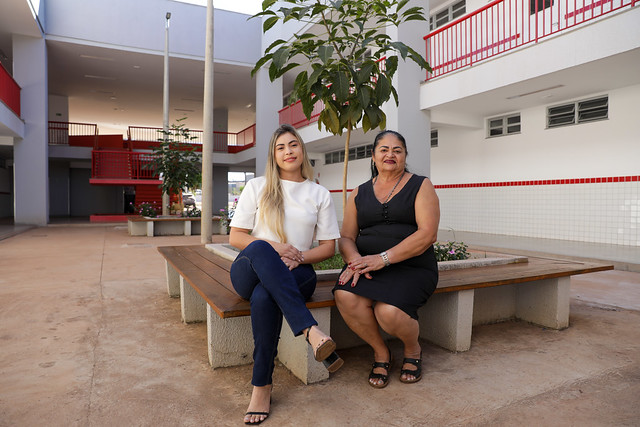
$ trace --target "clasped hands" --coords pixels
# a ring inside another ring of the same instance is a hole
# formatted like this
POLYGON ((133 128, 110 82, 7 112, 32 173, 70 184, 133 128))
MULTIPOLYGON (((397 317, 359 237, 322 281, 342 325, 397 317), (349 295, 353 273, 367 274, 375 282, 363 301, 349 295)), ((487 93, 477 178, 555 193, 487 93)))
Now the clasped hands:
POLYGON ((304 263, 304 254, 294 246, 290 244, 284 244, 280 243, 274 247, 280 256, 285 265, 291 270, 297 268, 300 264, 304 263))
POLYGON ((363 275, 368 279, 372 278, 370 272, 379 270, 385 267, 384 262, 379 254, 371 255, 358 257, 353 259, 348 263, 348 267, 342 272, 339 278, 338 285, 343 285, 352 279, 351 286, 355 287, 361 275, 363 275))

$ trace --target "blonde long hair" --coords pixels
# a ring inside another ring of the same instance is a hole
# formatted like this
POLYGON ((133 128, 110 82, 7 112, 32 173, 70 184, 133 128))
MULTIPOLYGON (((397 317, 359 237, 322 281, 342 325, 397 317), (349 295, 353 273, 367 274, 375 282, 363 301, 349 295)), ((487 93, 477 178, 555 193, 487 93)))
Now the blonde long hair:
POLYGON ((313 169, 309 160, 304 142, 293 126, 286 124, 282 124, 272 135, 269 146, 268 155, 265 171, 266 184, 258 203, 258 210, 260 218, 267 226, 283 243, 287 243, 287 237, 284 231, 284 200, 278 166, 275 157, 276 140, 285 133, 291 133, 299 142, 302 148, 303 156, 303 161, 301 167, 301 174, 304 179, 312 179, 313 175, 313 169))

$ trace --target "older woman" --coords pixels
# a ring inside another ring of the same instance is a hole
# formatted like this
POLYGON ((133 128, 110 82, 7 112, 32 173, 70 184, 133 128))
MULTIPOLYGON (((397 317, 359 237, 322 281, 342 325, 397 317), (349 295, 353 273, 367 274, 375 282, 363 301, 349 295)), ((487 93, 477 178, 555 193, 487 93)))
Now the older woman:
POLYGON ((232 221, 229 242, 241 250, 231 267, 230 273, 233 286, 239 295, 251 301, 251 319, 254 342, 253 392, 244 420, 245 424, 260 424, 269 416, 271 401, 272 377, 283 315, 295 336, 303 334, 312 347, 316 361, 322 361, 330 372, 337 370, 344 363, 335 352, 336 343, 320 329, 304 302, 313 294, 316 284, 316 274, 311 264, 327 259, 335 254, 335 241, 339 236, 336 214, 328 190, 310 180, 313 174, 303 141, 293 127, 283 124, 274 133, 270 142, 265 176, 256 178, 248 182, 241 195, 232 221), (318 246, 312 247, 314 237, 320 242, 318 246))
POLYGON ((439 220, 439 202, 433 186, 428 178, 410 173, 406 168, 407 149, 405 139, 395 131, 383 131, 376 136, 372 156, 372 178, 353 191, 346 206, 339 245, 340 251, 347 264, 343 270, 334 289, 337 306, 348 326, 373 348, 374 356, 373 367, 369 375, 369 385, 376 388, 386 387, 392 360, 390 351, 382 337, 380 329, 400 339, 404 346, 404 357, 399 381, 406 383, 418 382, 422 376, 422 353, 419 340, 418 310, 432 294, 437 285, 438 273, 433 244, 436 239, 439 220))

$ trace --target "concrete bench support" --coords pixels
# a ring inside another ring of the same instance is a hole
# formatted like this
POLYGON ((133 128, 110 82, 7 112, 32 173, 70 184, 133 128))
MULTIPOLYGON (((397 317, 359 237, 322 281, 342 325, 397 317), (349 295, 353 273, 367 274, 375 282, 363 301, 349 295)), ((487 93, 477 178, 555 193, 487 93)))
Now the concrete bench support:
POLYGON ((419 310, 420 337, 452 351, 466 351, 470 349, 473 315, 474 290, 464 290, 464 291, 436 294, 432 295, 426 305, 419 310))
POLYGON ((183 277, 180 277, 180 289, 181 307, 182 321, 185 323, 204 322, 207 318, 207 303, 197 291, 187 283, 185 281, 183 277))
POLYGON ((541 280, 534 283, 520 285, 516 290, 516 317, 523 320, 554 329, 563 329, 569 327, 570 297, 570 277, 561 277, 561 278, 541 280))
MULTIPOLYGON (((315 360, 311 347, 307 342, 303 335, 295 337, 285 320, 282 327, 278 349, 278 358, 293 374, 299 378, 306 384, 318 382, 329 378, 329 373, 323 365, 315 360)), ((318 323, 320 329, 327 331, 331 331, 331 307, 320 308, 312 309, 311 312, 318 323)))
POLYGON ((214 368, 235 366, 249 364, 253 362, 253 351, 254 347, 252 337, 251 320, 249 316, 225 318, 221 318, 208 304, 206 309, 207 327, 207 335, 209 364, 214 368))
POLYGON ((167 279, 167 290, 170 297, 180 297, 180 286, 181 276, 169 263, 165 261, 165 267, 167 279))

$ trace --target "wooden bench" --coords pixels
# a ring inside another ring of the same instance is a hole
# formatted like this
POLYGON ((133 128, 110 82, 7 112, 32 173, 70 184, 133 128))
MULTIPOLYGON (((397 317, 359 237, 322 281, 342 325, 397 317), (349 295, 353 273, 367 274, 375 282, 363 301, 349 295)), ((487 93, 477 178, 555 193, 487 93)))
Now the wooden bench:
MULTIPOLYGON (((570 275, 614 269, 610 265, 541 258, 529 258, 529 262, 465 269, 441 271, 438 287, 430 300, 419 312, 421 337, 452 351, 466 351, 471 347, 471 326, 516 318, 554 329, 563 329, 569 326, 570 275)), ((221 257, 201 246, 172 246, 157 248, 166 261, 168 294, 173 297, 181 297, 182 319, 185 323, 207 321, 207 328, 209 361, 213 368, 252 363, 253 342, 250 321, 250 304, 234 292, 229 275, 231 261, 221 257)), ((319 280, 314 294, 307 305, 323 330, 330 332, 340 348, 352 347, 363 343, 346 325, 337 311, 331 290, 335 283, 335 276, 329 279, 319 280)), ((314 360, 309 346, 302 337, 294 338, 286 322, 283 326, 278 351, 278 359, 306 384, 328 379, 328 373, 321 364, 314 360)))
MULTIPOLYGON (((147 217, 134 217, 128 219, 128 231, 130 236, 145 236, 149 237, 171 235, 199 235, 201 232, 201 217, 183 217, 173 216, 171 217, 157 217, 153 218, 147 217)), ((212 230, 213 234, 221 234, 220 227, 220 217, 213 217, 212 222, 213 226, 212 230)))

